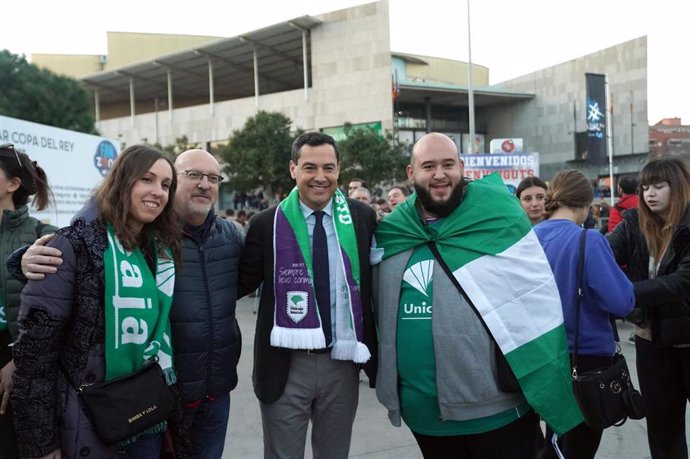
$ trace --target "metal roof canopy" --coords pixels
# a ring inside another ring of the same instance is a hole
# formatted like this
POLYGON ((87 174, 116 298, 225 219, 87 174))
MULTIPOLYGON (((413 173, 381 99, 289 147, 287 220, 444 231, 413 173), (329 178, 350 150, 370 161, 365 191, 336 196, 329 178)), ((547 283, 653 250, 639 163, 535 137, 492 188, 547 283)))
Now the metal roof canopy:
POLYGON ((96 73, 80 79, 84 84, 97 92, 97 104, 111 104, 121 102, 130 102, 130 78, 133 82, 133 92, 135 101, 152 101, 156 98, 163 100, 168 99, 168 71, 171 77, 172 96, 176 98, 223 100, 255 96, 254 71, 254 53, 255 49, 260 94, 264 94, 304 88, 303 49, 303 35, 306 31, 307 56, 311 55, 309 31, 321 22, 312 16, 303 16, 234 37, 216 41, 159 57, 152 60, 96 73), (213 82, 208 78, 212 68, 213 82))
MULTIPOLYGON (((400 91, 398 97, 398 102, 405 103, 425 104, 428 99, 433 105, 441 105, 458 108, 468 108, 468 91, 467 87, 455 85, 427 83, 420 83, 416 82, 412 84, 406 82, 400 84, 400 91)), ((534 99, 535 94, 515 92, 494 87, 481 87, 473 89, 475 107, 486 107, 494 105, 502 105, 534 99)))

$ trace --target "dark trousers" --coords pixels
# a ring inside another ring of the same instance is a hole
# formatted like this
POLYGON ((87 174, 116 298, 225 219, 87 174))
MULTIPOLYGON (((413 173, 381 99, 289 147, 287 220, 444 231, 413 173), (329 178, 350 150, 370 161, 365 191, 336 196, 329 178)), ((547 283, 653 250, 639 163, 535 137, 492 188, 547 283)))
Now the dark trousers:
MULTIPOLYGON (((8 404, 8 409, 4 415, 0 415, 0 459, 8 459, 19 458, 17 443, 13 422, 12 406, 8 404)), ((9 330, 5 330, 0 333, 0 368, 4 367, 12 358, 11 348, 7 345, 12 342, 9 330)))
POLYGON ((537 447, 542 436, 539 424, 539 417, 531 411, 519 419, 501 428, 480 434, 449 436, 430 436, 413 432, 422 453, 425 459, 520 459, 534 458, 537 453, 537 447))
POLYGON ((16 438, 13 423, 13 419, 11 406, 9 406, 5 414, 0 416, 0 458, 7 459, 19 458, 16 438))
MULTIPOLYGON (((582 423, 569 431, 560 438, 558 444, 563 456, 568 459, 590 459, 594 458, 597 451, 603 434, 603 430, 590 427, 584 423, 582 423)), ((547 426, 544 443, 544 447, 537 457, 540 459, 556 459, 558 456, 553 448, 552 441, 553 432, 547 426)))
POLYGON ((657 348, 652 342, 636 337, 637 367, 641 393, 645 404, 647 413, 646 419, 649 445, 652 459, 681 459, 688 458, 685 430, 685 413, 687 401, 690 400, 690 348, 675 348, 669 347, 657 348))
MULTIPOLYGON (((601 441, 603 430, 592 428, 583 422, 560 437, 558 442, 559 448, 566 459, 590 459, 594 458, 601 441)), ((579 372, 591 371, 595 369, 608 367, 611 363, 610 357, 579 355, 578 358, 577 367, 579 372)), ((537 457, 540 459, 555 459, 558 457, 553 447, 552 441, 553 431, 547 427, 545 435, 544 447, 537 457)))

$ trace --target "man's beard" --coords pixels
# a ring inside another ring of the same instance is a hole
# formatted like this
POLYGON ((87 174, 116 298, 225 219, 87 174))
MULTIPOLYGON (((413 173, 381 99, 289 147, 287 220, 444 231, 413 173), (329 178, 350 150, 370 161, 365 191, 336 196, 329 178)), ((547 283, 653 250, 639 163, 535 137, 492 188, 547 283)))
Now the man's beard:
POLYGON ((445 217, 455 210, 462 200, 464 192, 465 181, 462 178, 454 187, 449 198, 443 201, 434 201, 431 196, 430 192, 416 183, 413 184, 420 203, 424 210, 430 214, 440 217, 445 217))
POLYGON ((176 199, 176 204, 175 208, 181 220, 185 221, 192 219, 195 217, 206 217, 213 207, 213 204, 202 204, 194 202, 192 200, 185 202, 181 202, 176 199))

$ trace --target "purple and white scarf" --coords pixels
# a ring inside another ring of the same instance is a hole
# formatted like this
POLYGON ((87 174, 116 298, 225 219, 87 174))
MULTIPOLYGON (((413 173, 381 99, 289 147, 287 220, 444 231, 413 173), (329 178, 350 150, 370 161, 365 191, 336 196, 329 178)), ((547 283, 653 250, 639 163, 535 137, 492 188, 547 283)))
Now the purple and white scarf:
MULTIPOLYGON (((273 230, 275 315, 271 338, 271 346, 293 349, 320 349, 326 346, 313 286, 312 256, 306 221, 300 205, 298 191, 296 187, 281 203, 276 211, 273 230)), ((362 303, 359 286, 360 267, 355 232, 347 201, 338 189, 333 199, 333 220, 339 248, 335 275, 336 287, 334 345, 330 356, 337 360, 350 360, 356 363, 363 363, 369 360, 371 354, 363 341, 362 303)))

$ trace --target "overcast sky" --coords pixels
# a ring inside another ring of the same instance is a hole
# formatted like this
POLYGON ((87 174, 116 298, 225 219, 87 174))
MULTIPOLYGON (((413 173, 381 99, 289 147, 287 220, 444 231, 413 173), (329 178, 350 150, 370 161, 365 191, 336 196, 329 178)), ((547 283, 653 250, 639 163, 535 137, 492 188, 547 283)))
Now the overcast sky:
MULTIPOLYGON (((687 56, 690 43, 690 0, 629 1, 624 0, 470 0, 472 62, 488 67, 492 84, 560 63, 644 35, 648 35, 648 121, 653 124, 666 117, 682 117, 684 124, 690 124, 690 60, 687 56)), ((367 2, 347 0, 235 0, 223 2, 215 0, 120 0, 114 1, 72 0, 5 0, 0 10, 3 18, 0 47, 17 54, 46 53, 75 54, 106 54, 106 31, 115 31, 189 34, 229 37, 304 15, 316 15, 367 2)), ((389 0, 392 50, 468 61, 467 0, 389 0)))

